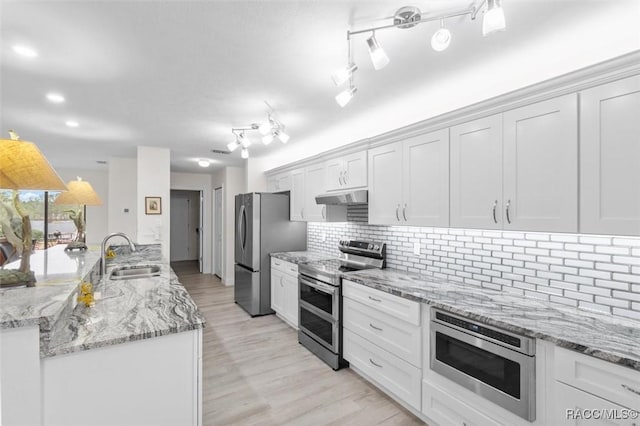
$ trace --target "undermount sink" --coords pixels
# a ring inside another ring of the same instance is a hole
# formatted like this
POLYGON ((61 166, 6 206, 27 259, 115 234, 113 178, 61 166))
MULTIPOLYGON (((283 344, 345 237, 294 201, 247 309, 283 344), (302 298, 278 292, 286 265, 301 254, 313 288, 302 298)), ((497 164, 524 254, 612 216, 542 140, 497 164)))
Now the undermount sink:
POLYGON ((137 265, 135 266, 127 266, 116 268, 112 271, 110 275, 110 279, 115 280, 133 279, 140 278, 144 278, 156 276, 160 275, 160 265, 137 265))

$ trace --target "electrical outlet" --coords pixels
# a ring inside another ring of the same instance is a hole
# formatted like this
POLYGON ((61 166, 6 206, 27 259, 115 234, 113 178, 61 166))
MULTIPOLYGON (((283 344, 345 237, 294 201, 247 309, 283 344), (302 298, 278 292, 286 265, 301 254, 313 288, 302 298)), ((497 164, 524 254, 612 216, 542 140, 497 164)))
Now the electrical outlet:
POLYGON ((418 242, 414 242, 413 251, 414 255, 420 255, 420 243, 418 242))

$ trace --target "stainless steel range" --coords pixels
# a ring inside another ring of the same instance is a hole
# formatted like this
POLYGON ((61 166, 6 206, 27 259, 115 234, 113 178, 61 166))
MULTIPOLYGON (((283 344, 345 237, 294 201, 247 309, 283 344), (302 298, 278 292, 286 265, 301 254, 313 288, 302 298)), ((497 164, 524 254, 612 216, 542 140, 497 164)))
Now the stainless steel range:
POLYGON ((370 241, 341 240, 338 247, 341 253, 340 258, 313 262, 299 265, 299 342, 336 370, 346 365, 342 357, 342 308, 341 275, 364 269, 385 268, 386 252, 386 245, 380 242, 370 241))

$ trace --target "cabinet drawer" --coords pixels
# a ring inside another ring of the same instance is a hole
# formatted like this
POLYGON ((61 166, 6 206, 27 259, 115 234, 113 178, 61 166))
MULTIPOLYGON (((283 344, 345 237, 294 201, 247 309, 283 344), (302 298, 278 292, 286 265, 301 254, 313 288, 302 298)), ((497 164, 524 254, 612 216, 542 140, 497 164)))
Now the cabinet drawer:
POLYGON ((346 280, 343 280, 343 296, 359 302, 367 306, 372 307, 387 314, 417 326, 420 326, 420 303, 399 297, 346 280))
POLYGON ((420 369, 385 351, 347 329, 344 329, 344 357, 354 367, 359 369, 370 378, 388 390, 400 399, 420 411, 420 385, 422 373, 420 369))
POLYGON ((343 326, 353 332, 365 338, 371 342, 415 366, 420 366, 421 338, 421 328, 401 320, 348 298, 344 298, 343 305, 343 326))
POLYGON ((555 425, 596 426, 634 426, 639 423, 637 419, 625 418, 625 409, 618 405, 559 382, 556 382, 556 390, 555 407, 553 414, 550 418, 550 423, 555 425))
POLYGON ((272 257, 271 260, 271 268, 281 271, 286 274, 291 275, 295 275, 297 278, 298 272, 298 265, 296 264, 272 257))
POLYGON ((640 405, 640 372, 586 355, 557 347, 555 354, 555 378, 559 381, 583 390, 628 408, 638 409, 640 405))
POLYGON ((494 419, 488 417, 478 411, 463 403, 459 397, 454 396, 439 388, 423 380, 422 385, 422 413, 442 426, 499 426, 504 424, 494 419))

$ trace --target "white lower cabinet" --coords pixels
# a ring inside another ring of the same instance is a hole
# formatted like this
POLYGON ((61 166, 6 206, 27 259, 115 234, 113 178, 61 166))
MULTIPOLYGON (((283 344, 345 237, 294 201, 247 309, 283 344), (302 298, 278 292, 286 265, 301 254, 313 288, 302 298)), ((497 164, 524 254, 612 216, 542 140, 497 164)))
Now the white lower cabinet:
POLYGON ((422 412, 438 424, 444 426, 496 426, 505 424, 484 415, 461 401, 460 397, 446 391, 426 381, 422 381, 422 412))
POLYGON ((350 362, 351 366, 356 368, 378 384, 404 402, 418 410, 420 409, 420 385, 422 373, 420 369, 393 355, 347 329, 344 329, 344 358, 350 362))
POLYGON ((298 328, 298 267, 296 264, 272 257, 271 262, 271 309, 275 311, 278 316, 290 325, 296 329, 298 328))
MULTIPOLYGON (((556 386, 556 404, 554 412, 554 425, 597 426, 636 426, 640 423, 640 419, 637 418, 633 419, 631 414, 625 416, 625 413, 631 413, 628 409, 616 404, 565 384, 558 382, 556 386)), ((636 406, 635 409, 640 411, 640 406, 636 406)))

